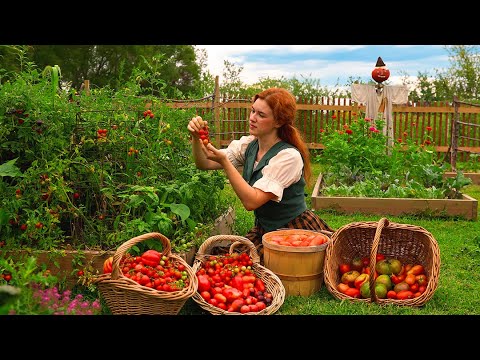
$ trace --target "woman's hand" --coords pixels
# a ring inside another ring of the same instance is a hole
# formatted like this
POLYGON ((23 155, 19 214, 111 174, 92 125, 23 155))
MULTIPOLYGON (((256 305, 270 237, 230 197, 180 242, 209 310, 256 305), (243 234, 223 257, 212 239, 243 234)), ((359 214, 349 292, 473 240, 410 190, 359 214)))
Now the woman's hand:
POLYGON ((200 130, 206 126, 207 126, 207 121, 203 120, 200 116, 196 116, 192 118, 187 126, 187 128, 190 132, 193 138, 198 139, 199 139, 199 130, 200 130))
POLYGON ((228 159, 225 152, 221 151, 220 151, 213 146, 212 143, 207 143, 209 144, 205 145, 202 143, 202 150, 206 158, 219 164, 223 167, 225 162, 229 160, 228 159))

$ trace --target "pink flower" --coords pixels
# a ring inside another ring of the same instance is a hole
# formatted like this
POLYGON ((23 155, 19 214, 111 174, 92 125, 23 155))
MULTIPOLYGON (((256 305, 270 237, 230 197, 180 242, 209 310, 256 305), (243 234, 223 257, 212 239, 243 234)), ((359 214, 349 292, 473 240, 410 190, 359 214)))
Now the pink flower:
POLYGON ((370 128, 369 126, 369 130, 373 132, 376 132, 377 130, 375 126, 371 126, 370 128))
POLYGON ((432 127, 431 126, 427 126, 426 129, 428 131, 432 131, 432 127))

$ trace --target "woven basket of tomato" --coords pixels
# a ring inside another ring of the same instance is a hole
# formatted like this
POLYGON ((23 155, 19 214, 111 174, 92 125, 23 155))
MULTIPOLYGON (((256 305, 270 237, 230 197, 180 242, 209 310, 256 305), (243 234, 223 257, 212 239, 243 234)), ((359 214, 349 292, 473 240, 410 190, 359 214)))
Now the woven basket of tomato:
POLYGON ((283 304, 285 297, 285 289, 280 279, 271 271, 260 264, 260 258, 254 244, 245 237, 234 235, 215 235, 207 239, 199 248, 195 257, 193 268, 198 284, 198 289, 193 296, 193 300, 202 308, 214 315, 269 315, 275 313, 283 304))
POLYGON ((334 232, 326 251, 324 278, 325 285, 331 294, 338 299, 365 302, 373 302, 380 305, 391 304, 403 306, 422 306, 432 297, 437 288, 440 268, 440 252, 437 242, 431 233, 419 226, 390 222, 387 218, 382 218, 377 222, 372 221, 362 222, 354 222, 346 225, 334 232))
POLYGON ((112 314, 129 315, 177 315, 185 303, 197 290, 198 285, 197 278, 191 266, 181 257, 171 253, 171 245, 169 239, 160 233, 146 233, 124 242, 116 251, 111 262, 111 274, 107 265, 105 273, 96 277, 93 282, 98 288, 101 295, 112 314), (162 244, 162 251, 147 250, 140 256, 134 256, 126 252, 133 246, 149 239, 159 240, 162 244))

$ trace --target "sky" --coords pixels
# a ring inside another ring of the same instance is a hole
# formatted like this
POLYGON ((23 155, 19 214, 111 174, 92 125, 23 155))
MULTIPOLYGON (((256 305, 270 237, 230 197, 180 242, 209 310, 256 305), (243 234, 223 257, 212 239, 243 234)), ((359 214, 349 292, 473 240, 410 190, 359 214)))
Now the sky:
POLYGON ((195 45, 199 49, 205 49, 207 53, 207 68, 213 76, 219 76, 221 83, 225 59, 243 69, 240 74, 240 80, 247 84, 252 84, 266 77, 275 78, 284 77, 288 79, 295 77, 300 80, 307 78, 318 80, 321 87, 334 88, 338 85, 343 86, 348 83, 349 78, 359 79, 365 82, 372 81, 371 72, 375 67, 378 57, 381 57, 386 66, 390 71, 390 77, 385 84, 392 85, 401 85, 401 78, 407 75, 416 79, 419 72, 433 77, 437 71, 450 67, 449 54, 444 45, 195 45))

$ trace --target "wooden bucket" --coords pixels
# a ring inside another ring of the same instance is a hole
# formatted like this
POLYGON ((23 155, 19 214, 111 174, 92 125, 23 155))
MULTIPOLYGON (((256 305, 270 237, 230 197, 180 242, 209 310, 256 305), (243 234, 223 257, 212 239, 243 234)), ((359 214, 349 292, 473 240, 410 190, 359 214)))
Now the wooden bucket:
POLYGON ((276 274, 280 279, 285 287, 286 295, 301 296, 309 296, 319 291, 323 283, 325 254, 327 246, 330 242, 330 238, 324 233, 309 230, 297 229, 286 229, 284 230, 278 230, 266 233, 262 236, 264 262, 264 266, 276 274), (320 234, 326 237, 328 241, 324 244, 313 246, 288 246, 280 245, 270 242, 271 237, 278 235, 290 235, 288 234, 311 235, 316 235, 320 234))

